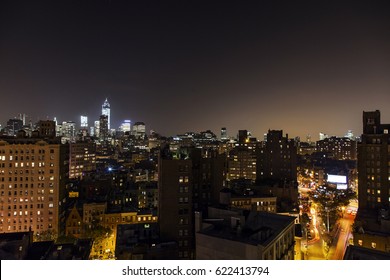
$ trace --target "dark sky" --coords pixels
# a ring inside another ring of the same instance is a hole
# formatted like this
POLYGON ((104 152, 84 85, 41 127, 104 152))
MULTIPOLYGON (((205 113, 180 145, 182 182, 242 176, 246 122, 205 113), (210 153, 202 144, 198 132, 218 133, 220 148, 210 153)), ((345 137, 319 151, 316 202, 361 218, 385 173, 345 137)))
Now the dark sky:
POLYGON ((20 1, 0 1, 0 120, 2 124, 19 113, 25 113, 34 120, 57 117, 59 121, 68 120, 78 121, 81 114, 88 115, 90 124, 99 117, 103 101, 107 97, 111 105, 112 125, 117 128, 122 120, 144 121, 148 129, 153 129, 167 136, 188 131, 212 130, 218 134, 221 127, 227 127, 229 135, 235 135, 238 129, 247 129, 260 138, 269 129, 281 129, 291 137, 311 135, 315 141, 319 132, 342 136, 351 128, 357 136, 361 133, 363 111, 381 110, 383 123, 390 123, 390 6, 387 1, 280 1, 274 0, 260 1, 149 1, 145 0, 109 1, 20 1))

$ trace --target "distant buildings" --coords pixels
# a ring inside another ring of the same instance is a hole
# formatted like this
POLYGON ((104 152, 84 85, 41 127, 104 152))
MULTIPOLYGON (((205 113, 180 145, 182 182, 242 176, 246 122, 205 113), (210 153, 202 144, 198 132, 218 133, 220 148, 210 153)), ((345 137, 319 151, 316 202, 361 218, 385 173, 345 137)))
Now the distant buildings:
POLYGON ((229 151, 228 158, 228 181, 236 180, 241 179, 248 179, 254 182, 256 179, 256 160, 257 162, 256 154, 256 150, 257 142, 256 138, 249 136, 248 131, 244 130, 240 130, 238 135, 238 139, 237 143, 234 148, 229 151))
POLYGON ((136 139, 144 139, 146 135, 146 128, 145 123, 141 122, 135 122, 132 128, 132 135, 134 135, 136 139))
POLYGON ((102 111, 101 115, 107 116, 107 129, 110 130, 111 128, 111 112, 110 105, 107 99, 108 98, 106 98, 102 106, 102 111))
POLYGON ((77 142, 69 144, 69 178, 72 179, 78 178, 81 179, 86 175, 84 174, 96 171, 96 145, 93 141, 85 142, 77 142))
POLYGON ((63 121, 62 124, 56 126, 56 135, 60 137, 61 137, 61 139, 62 143, 73 142, 76 140, 76 126, 75 122, 71 121, 63 121))
POLYGON ((108 116, 103 114, 103 115, 100 116, 99 121, 99 139, 102 141, 107 141, 108 139, 109 133, 109 129, 108 116))
POLYGON ((124 132, 127 133, 125 132, 130 132, 131 130, 131 121, 129 120, 123 120, 125 121, 121 124, 120 129, 120 131, 124 132))
POLYGON ((80 127, 83 128, 88 128, 88 117, 83 115, 80 117, 80 127))
POLYGON ((357 145, 356 141, 350 138, 346 137, 338 137, 332 136, 334 137, 329 137, 322 140, 316 141, 316 152, 324 152, 329 153, 329 157, 334 159, 341 160, 357 160, 357 145))
POLYGON ((15 118, 13 119, 9 119, 5 128, 6 134, 6 135, 11 136, 16 136, 17 132, 22 129, 24 124, 23 121, 23 120, 15 118))
POLYGON ((225 141, 229 139, 227 134, 227 130, 226 127, 222 127, 224 128, 221 128, 221 138, 220 136, 221 141, 225 141))
POLYGON ((266 180, 278 180, 290 182, 291 181, 297 181, 297 144, 293 139, 289 139, 287 135, 283 137, 283 131, 279 130, 269 130, 266 138, 267 140, 259 148, 257 152, 258 153, 257 162, 257 181, 266 180))

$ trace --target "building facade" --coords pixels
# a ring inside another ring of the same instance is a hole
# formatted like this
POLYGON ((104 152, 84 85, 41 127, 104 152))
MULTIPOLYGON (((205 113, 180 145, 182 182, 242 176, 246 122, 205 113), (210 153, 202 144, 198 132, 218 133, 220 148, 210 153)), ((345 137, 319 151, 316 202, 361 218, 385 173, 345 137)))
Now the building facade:
POLYGON ((357 145, 356 141, 350 138, 346 137, 330 137, 316 142, 316 148, 317 152, 324 152, 329 153, 331 158, 339 160, 357 160, 357 145))
POLYGON ((66 176, 67 170, 65 157, 62 150, 62 145, 56 140, 47 140, 28 138, 23 138, 19 139, 0 139, 0 185, 1 189, 0 232, 8 233, 32 230, 35 234, 39 234, 43 232, 51 231, 58 234, 60 230, 59 222, 61 213, 61 205, 65 197, 64 182, 66 176))
POLYGON ((96 144, 93 142, 78 142, 74 143, 69 143, 69 178, 72 179, 77 178, 82 179, 86 173, 96 171, 96 144))
POLYGON ((380 113, 378 110, 373 112, 363 112, 363 133, 361 137, 361 140, 358 144, 358 190, 359 210, 368 209, 374 210, 385 209, 389 209, 390 203, 390 124, 381 124, 380 113))
POLYGON ((261 181, 266 179, 288 181, 297 181, 297 144, 293 139, 289 139, 287 134, 285 137, 282 130, 269 130, 266 139, 258 149, 257 154, 257 180, 261 181))

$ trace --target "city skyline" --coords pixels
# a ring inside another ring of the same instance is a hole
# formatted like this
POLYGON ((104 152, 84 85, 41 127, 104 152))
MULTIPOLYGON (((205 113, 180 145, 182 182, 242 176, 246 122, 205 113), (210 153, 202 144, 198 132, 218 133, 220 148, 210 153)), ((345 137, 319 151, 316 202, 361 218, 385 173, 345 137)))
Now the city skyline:
POLYGON ((78 120, 80 115, 87 115, 91 123, 99 117, 101 105, 107 97, 111 106, 112 127, 117 129, 123 120, 144 121, 148 128, 167 136, 193 131, 211 130, 218 135, 221 127, 226 127, 230 136, 235 135, 239 129, 246 129, 259 139, 270 129, 280 130, 292 137, 300 136, 303 141, 308 134, 316 141, 320 132, 343 137, 349 129, 357 136, 361 135, 361 111, 381 110, 384 122, 390 119, 390 111, 385 109, 390 100, 390 62, 389 3, 374 1, 363 3, 321 3, 281 1, 269 3, 261 0, 255 4, 232 2, 211 3, 196 1, 153 3, 130 3, 126 1, 110 1, 74 3, 57 1, 24 4, 2 3, 0 19, 0 87, 2 106, 0 121, 4 128, 6 121, 22 112, 36 119, 78 120))
MULTIPOLYGON (((76 128, 81 129, 85 128, 85 123, 89 117, 84 115, 80 115, 71 119, 61 120, 54 116, 52 119, 47 115, 46 118, 34 117, 27 115, 23 113, 19 113, 18 116, 11 117, 9 120, 14 119, 19 119, 26 123, 24 125, 34 125, 40 121, 45 120, 53 120, 57 122, 59 126, 62 123, 68 123, 70 122, 75 124, 76 128)), ((321 137, 330 137, 334 136, 339 137, 358 137, 361 135, 356 133, 356 132, 350 129, 346 130, 343 134, 337 135, 333 133, 320 130, 317 134, 313 135, 309 134, 305 135, 291 135, 290 136, 291 138, 300 137, 302 142, 308 139, 314 141, 321 140, 321 137)), ((230 138, 238 138, 239 130, 247 130, 246 127, 239 128, 235 131, 231 131, 226 127, 222 127, 215 130, 211 130, 218 138, 222 137, 222 130, 224 130, 224 135, 226 132, 226 136, 230 138)), ((144 123, 141 121, 135 121, 127 119, 123 119, 125 120, 118 121, 119 125, 111 128, 112 130, 121 131, 123 124, 126 123, 132 130, 132 126, 137 123, 144 123)), ((193 130, 189 127, 187 130, 168 135, 161 134, 161 136, 171 137, 188 133, 201 133, 199 132, 210 130, 206 128, 202 130, 197 131, 193 130)), ((268 131, 277 130, 282 130, 284 134, 289 135, 289 131, 285 131, 282 127, 281 129, 270 128, 261 135, 255 135, 249 130, 250 135, 260 140, 266 135, 268 131)), ((91 122, 87 128, 94 128, 94 122, 98 122, 98 120, 92 121, 89 119, 91 122)), ((0 129, 6 128, 6 120, 3 125, 0 121, 0 129)), ((102 106, 109 103, 107 98, 106 98, 102 106)), ((103 112, 103 108, 101 115, 107 115, 107 112, 103 112)), ((160 134, 159 130, 155 132, 160 134)), ((152 128, 150 131, 154 131, 152 128)))

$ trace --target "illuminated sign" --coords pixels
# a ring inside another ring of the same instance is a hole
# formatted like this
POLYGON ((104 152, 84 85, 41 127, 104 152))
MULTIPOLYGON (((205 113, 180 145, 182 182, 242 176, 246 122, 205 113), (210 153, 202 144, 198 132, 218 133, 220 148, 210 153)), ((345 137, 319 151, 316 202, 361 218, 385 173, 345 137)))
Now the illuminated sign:
POLYGON ((343 175, 335 175, 327 174, 327 182, 330 183, 343 184, 347 184, 347 177, 343 175))

